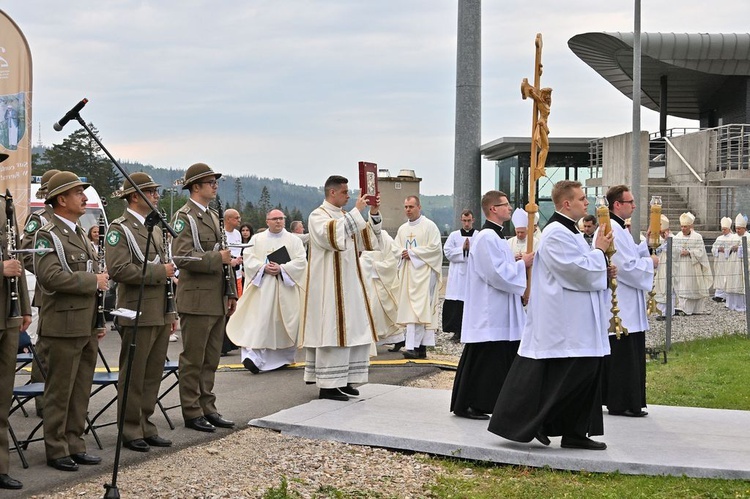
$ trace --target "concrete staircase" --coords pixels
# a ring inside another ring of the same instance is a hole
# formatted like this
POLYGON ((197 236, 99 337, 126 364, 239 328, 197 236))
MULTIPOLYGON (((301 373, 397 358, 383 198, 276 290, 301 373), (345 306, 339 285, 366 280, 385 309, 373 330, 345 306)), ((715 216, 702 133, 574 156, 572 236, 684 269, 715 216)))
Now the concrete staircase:
MULTIPOLYGON (((673 233, 680 231, 679 218, 681 214, 691 210, 688 204, 676 190, 668 182, 666 178, 649 178, 648 195, 649 201, 653 195, 661 196, 662 200, 662 212, 670 221, 670 228, 673 233)), ((704 242, 714 241, 721 233, 714 227, 709 228, 697 215, 694 225, 695 231, 702 235, 704 242)))

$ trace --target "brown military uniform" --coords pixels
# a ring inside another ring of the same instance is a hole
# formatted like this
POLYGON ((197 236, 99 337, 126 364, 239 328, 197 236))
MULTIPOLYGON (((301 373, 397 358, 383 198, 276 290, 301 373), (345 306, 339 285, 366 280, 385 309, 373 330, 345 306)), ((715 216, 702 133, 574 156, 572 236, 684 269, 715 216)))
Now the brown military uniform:
MULTIPOLYGON (((160 228, 156 227, 153 232, 153 238, 147 259, 145 282, 138 325, 126 411, 123 423, 123 442, 158 436, 158 428, 148 420, 155 409, 167 352, 171 325, 175 318, 175 313, 166 314, 166 270, 163 264, 167 262, 166 249, 160 228)), ((142 222, 131 212, 126 210, 123 216, 113 221, 109 227, 105 243, 107 268, 110 276, 117 284, 117 307, 136 311, 142 274, 142 267, 148 232, 142 222)), ((121 404, 127 367, 129 347, 135 333, 134 320, 117 317, 122 336, 122 344, 119 361, 118 414, 121 414, 121 404)))
MULTIPOLYGON (((206 212, 190 199, 175 215, 174 226, 177 235, 172 244, 173 257, 185 256, 200 257, 201 261, 181 261, 175 258, 180 270, 176 296, 177 307, 181 320, 183 351, 179 359, 180 380, 179 385, 183 417, 187 420, 218 412, 215 405, 216 398, 212 391, 214 386, 215 372, 218 367, 225 328, 225 319, 227 312, 227 297, 224 292, 225 281, 220 253, 216 250, 221 239, 217 214, 212 210, 206 212)), ((232 278, 229 282, 229 297, 236 299, 236 281, 232 278)))
POLYGON ((39 230, 36 235, 35 248, 52 248, 54 252, 34 255, 37 282, 42 288, 41 320, 44 324, 41 334, 48 347, 48 374, 45 389, 44 432, 46 454, 48 461, 87 451, 83 434, 97 355, 98 343, 95 327, 97 281, 93 269, 98 268, 98 258, 79 225, 76 232, 57 216, 53 216, 50 222, 39 230))
MULTIPOLYGON (((23 249, 30 249, 34 247, 35 238, 36 232, 50 221, 54 215, 54 211, 50 205, 45 205, 45 207, 30 214, 27 219, 24 229, 20 247, 23 249)), ((41 318, 41 314, 37 319, 36 326, 37 340, 35 345, 38 362, 46 369, 47 348, 40 333, 42 327, 41 318)), ((31 380, 34 382, 44 382, 44 375, 41 373, 37 362, 32 362, 31 380)), ((24 266, 27 271, 34 273, 34 253, 24 253, 23 258, 24 266)), ((42 294, 40 286, 36 286, 31 307, 41 308, 41 302, 42 294)), ((35 403, 38 411, 43 408, 43 397, 37 397, 35 403)))
MULTIPOLYGON (((12 400, 12 393, 15 382, 16 357, 18 348, 19 330, 22 323, 22 317, 8 318, 10 298, 9 282, 8 278, 3 278, 0 287, 0 474, 7 474, 9 469, 8 422, 8 415, 12 400)), ((6 227, 7 223, 6 210, 6 201, 4 196, 0 196, 0 246, 2 250, 2 260, 8 260, 6 227)), ((22 315, 30 315, 31 313, 25 275, 18 279, 19 299, 19 309, 22 315)))

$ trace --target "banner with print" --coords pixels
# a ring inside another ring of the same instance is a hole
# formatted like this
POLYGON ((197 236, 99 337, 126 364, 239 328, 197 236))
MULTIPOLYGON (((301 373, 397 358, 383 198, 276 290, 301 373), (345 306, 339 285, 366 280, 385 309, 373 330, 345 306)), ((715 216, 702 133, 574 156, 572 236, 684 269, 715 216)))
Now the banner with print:
POLYGON ((9 156, 0 163, 0 194, 5 194, 7 188, 13 194, 17 218, 22 225, 28 212, 32 146, 31 141, 31 124, 32 66, 30 49, 24 35, 12 19, 0 9, 0 157, 9 156))

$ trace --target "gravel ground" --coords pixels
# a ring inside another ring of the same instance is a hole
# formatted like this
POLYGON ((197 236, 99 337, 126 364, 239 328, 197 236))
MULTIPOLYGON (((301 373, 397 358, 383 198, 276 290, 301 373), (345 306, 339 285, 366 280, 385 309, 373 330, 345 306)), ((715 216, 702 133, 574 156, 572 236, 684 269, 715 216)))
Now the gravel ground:
MULTIPOLYGON (((216 441, 169 454, 126 469, 120 476, 117 486, 130 498, 246 498, 261 497, 270 488, 279 488, 283 477, 287 480, 289 493, 305 498, 324 497, 429 497, 429 486, 445 471, 425 455, 396 452, 381 449, 293 437, 262 429, 247 428, 216 441), (241 458, 244 449, 252 449, 252 459, 241 458), (214 474, 194 473, 199 468, 215 470, 214 474), (151 479, 155 476, 164 477, 157 483, 151 479)), ((745 314, 727 310, 724 305, 709 301, 706 315, 673 318, 672 342, 745 331, 745 314)), ((102 483, 110 481, 107 473, 68 489, 31 497, 60 498, 99 498, 103 496, 102 483)), ((463 346, 450 341, 452 334, 437 331, 436 348, 428 354, 430 358, 458 362, 463 346)), ((411 386, 427 388, 452 389, 454 370, 445 370, 411 382, 411 386)), ((647 333, 647 345, 653 348, 664 348, 665 323, 650 318, 652 330, 647 333)))

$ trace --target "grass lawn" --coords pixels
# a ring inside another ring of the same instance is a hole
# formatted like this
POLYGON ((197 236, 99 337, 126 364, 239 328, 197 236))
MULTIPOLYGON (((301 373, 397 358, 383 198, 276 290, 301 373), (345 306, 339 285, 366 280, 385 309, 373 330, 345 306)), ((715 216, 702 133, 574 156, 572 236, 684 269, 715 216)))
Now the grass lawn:
MULTIPOLYGON (((637 497, 660 498, 750 498, 750 481, 669 477, 638 476, 565 471, 476 463, 449 459, 435 458, 445 469, 445 474, 425 492, 436 498, 550 498, 554 497, 577 498, 594 497, 631 498, 637 497)), ((743 335, 698 340, 673 345, 666 364, 653 361, 647 365, 647 397, 650 404, 750 410, 750 341, 743 335)))

